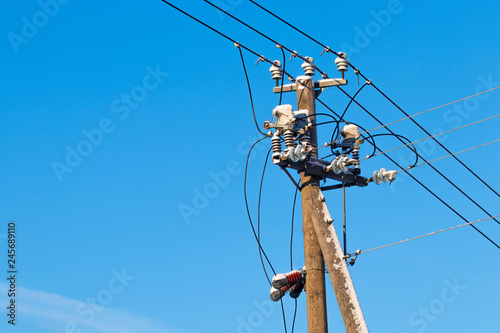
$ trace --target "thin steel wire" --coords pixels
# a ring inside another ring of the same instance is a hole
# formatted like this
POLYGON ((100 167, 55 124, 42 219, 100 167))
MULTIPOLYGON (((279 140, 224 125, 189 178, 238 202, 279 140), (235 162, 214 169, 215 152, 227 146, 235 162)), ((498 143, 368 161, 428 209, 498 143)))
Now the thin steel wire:
POLYGON ((395 245, 403 243, 422 238, 429 236, 447 231, 453 230, 467 225, 472 225, 476 223, 500 217, 500 215, 495 215, 497 216, 494 216, 482 219, 472 222, 468 222, 460 225, 445 229, 433 232, 419 236, 407 239, 397 242, 381 246, 364 251, 358 252, 360 254, 366 253, 395 245))
POLYGON ((500 139, 499 139, 486 143, 473 147, 454 153, 441 157, 437 158, 433 160, 424 162, 419 164, 414 167, 410 167, 397 171, 398 173, 403 171, 408 170, 421 166, 431 163, 450 157, 457 155, 461 153, 469 151, 485 146, 495 143, 500 141, 500 139))
MULTIPOLYGON (((465 128, 469 126, 473 125, 489 120, 493 119, 500 116, 500 114, 497 114, 497 115, 486 118, 475 122, 464 125, 463 126, 440 133, 436 134, 432 136, 421 139, 398 147, 387 150, 383 152, 384 153, 386 153, 392 151, 412 145, 429 139, 453 132, 454 131, 465 128)), ((369 157, 374 157, 379 155, 383 153, 378 153, 369 157)), ((368 158, 362 158, 364 159, 360 159, 360 161, 368 159, 368 158)))

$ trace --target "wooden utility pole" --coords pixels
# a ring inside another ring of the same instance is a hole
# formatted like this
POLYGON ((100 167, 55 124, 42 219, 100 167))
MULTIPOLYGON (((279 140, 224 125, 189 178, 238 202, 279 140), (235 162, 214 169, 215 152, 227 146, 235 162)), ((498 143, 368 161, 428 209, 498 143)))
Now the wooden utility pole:
MULTIPOLYGON (((319 183, 317 177, 309 175, 305 172, 301 172, 301 183, 303 187, 301 191, 302 197, 303 230, 304 238, 305 269, 307 273, 305 286, 307 301, 308 329, 308 333, 328 333, 327 319, 324 260, 314 227, 312 210, 315 204, 310 200, 315 196, 309 193, 315 188, 318 188, 319 183)), ((309 76, 301 76, 296 79, 296 86, 298 110, 306 109, 311 114, 315 114, 315 99, 316 101, 314 79, 309 76)), ((317 133, 315 124, 317 118, 312 115, 309 119, 313 126, 309 129, 310 143, 317 148, 317 133)), ((317 152, 313 151, 316 158, 317 152)))
MULTIPOLYGON (((368 331, 360 305, 348 270, 344 255, 323 195, 320 189, 317 177, 301 172, 303 225, 306 278, 305 288, 307 299, 308 333, 328 333, 326 302, 325 275, 324 268, 325 261, 345 326, 347 333, 368 333, 368 331)), ((305 109, 311 114, 316 114, 315 99, 316 101, 315 83, 311 76, 299 76, 296 85, 298 111, 305 109)), ((315 115, 309 118, 313 126, 309 129, 310 141, 313 146, 317 148, 317 136, 315 115)), ((317 158, 317 151, 314 151, 313 156, 317 158)))
POLYGON ((302 199, 310 204, 309 211, 311 214, 310 218, 313 224, 318 241, 320 245, 337 300, 347 333, 368 333, 368 329, 354 287, 344 256, 342 248, 333 224, 333 220, 328 210, 323 194, 318 186, 311 186, 308 192, 302 194, 308 197, 302 199))

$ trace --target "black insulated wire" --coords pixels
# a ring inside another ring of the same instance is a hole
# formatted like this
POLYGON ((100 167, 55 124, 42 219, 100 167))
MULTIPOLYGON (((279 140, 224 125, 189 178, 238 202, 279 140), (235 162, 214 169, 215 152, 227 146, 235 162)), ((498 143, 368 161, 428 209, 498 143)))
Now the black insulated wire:
POLYGON ((259 4, 252 0, 249 1, 266 12, 282 22, 298 32, 316 43, 321 46, 325 49, 327 49, 338 56, 340 55, 338 53, 334 51, 329 49, 329 47, 321 43, 309 35, 297 28, 280 17, 259 4))
MULTIPOLYGON (((344 111, 340 117, 340 120, 343 120, 349 108, 353 101, 362 90, 367 84, 366 82, 365 84, 363 84, 353 96, 347 105, 344 111)), ((331 141, 333 141, 338 138, 334 137, 339 134, 339 126, 337 125, 333 134, 332 135, 331 141)))
MULTIPOLYGON (((452 181, 434 166, 430 163, 426 163, 436 172, 463 195, 476 206, 480 209, 490 217, 492 217, 492 215, 478 203, 474 200, 452 181)), ((401 142, 404 144, 406 143, 399 137, 390 129, 385 125, 375 116, 371 113, 358 102, 354 98, 354 102, 359 106, 369 115, 393 135, 401 142)), ((337 86, 337 88, 343 92, 346 96, 350 97, 350 95, 341 88, 337 86)), ((417 152, 417 154, 422 161, 428 162, 426 159, 417 152)), ((500 222, 496 218, 492 219, 500 225, 500 222)))
MULTIPOLYGON (((311 64, 310 60, 305 57, 302 56, 295 51, 292 50, 263 33, 246 23, 214 4, 207 0, 203 0, 207 3, 220 11, 238 22, 248 28, 270 41, 277 45, 277 46, 286 50, 292 54, 292 56, 293 56, 297 57, 306 62, 311 64)), ((325 78, 328 78, 327 74, 319 69, 319 68, 315 66, 316 70, 325 78)))
MULTIPOLYGON (((408 167, 410 168, 410 169, 414 167, 418 164, 419 156, 419 155, 416 148, 412 142, 406 137, 402 135, 397 134, 385 133, 380 133, 382 134, 376 134, 371 136, 373 137, 386 136, 394 136, 398 138, 400 138, 408 142, 405 146, 412 151, 415 155, 415 163, 408 167)), ((376 152, 374 148, 373 153, 369 156, 370 158, 374 156, 375 156, 376 152)))
MULTIPOLYGON (((431 134, 410 116, 397 104, 384 93, 370 80, 366 76, 362 74, 360 70, 354 66, 350 61, 349 66, 354 70, 357 75, 361 76, 364 80, 369 81, 374 88, 383 96, 397 108, 409 119, 429 136, 431 136, 431 134)), ((294 26, 283 19, 252 0, 250 2, 262 9, 271 15, 303 35, 324 48, 326 52, 330 52, 338 56, 340 55, 331 49, 327 46, 312 37, 294 26)), ((500 198, 500 194, 495 190, 485 181, 465 164, 462 160, 457 157, 453 155, 453 158, 463 166, 467 170, 477 179, 482 183, 491 191, 500 198)), ((437 139, 433 138, 434 141, 448 153, 451 154, 451 152, 440 142, 437 139)))
POLYGON ((246 80, 249 94, 252 111, 255 124, 257 129, 262 135, 266 136, 266 135, 260 128, 257 121, 254 106, 253 98, 252 94, 251 87, 245 63, 243 54, 241 50, 241 48, 238 48, 241 59, 242 64, 246 80))
MULTIPOLYGON (((272 61, 261 55, 249 48, 233 39, 221 32, 200 20, 198 19, 167 1, 165 0, 160 0, 164 3, 175 9, 181 13, 185 15, 199 23, 216 33, 230 41, 237 47, 241 47, 250 52, 259 58, 259 61, 263 61, 268 63, 272 65, 275 65, 272 61)), ((292 76, 288 73, 284 71, 283 72, 292 80, 294 80, 293 76, 292 76)))
MULTIPOLYGON (((252 151, 256 144, 265 139, 267 137, 262 137, 262 138, 256 141, 251 147, 247 156, 245 165, 244 182, 244 197, 246 209, 249 221, 256 241, 257 241, 259 249, 261 251, 274 274, 276 274, 276 273, 268 257, 261 244, 258 236, 255 229, 251 216, 249 208, 246 187, 247 181, 247 177, 249 158, 252 151)), ((269 283, 269 285, 271 285, 271 281, 267 275, 266 273, 266 277, 269 283)), ((265 265, 263 265, 264 271, 265 273, 265 265)))
MULTIPOLYGON (((258 210, 257 208, 258 216, 258 220, 257 233, 259 245, 261 243, 260 234, 261 216, 260 211, 261 213, 261 206, 262 190, 264 178, 265 173, 269 156, 270 153, 272 148, 270 148, 267 153, 263 168, 260 184, 259 188, 258 205, 258 210)), ((259 246, 259 257, 267 279, 269 280, 269 279, 262 256, 261 246, 260 248, 259 246)))
MULTIPOLYGON (((440 197, 431 190, 420 181, 407 170, 405 169, 404 172, 409 176, 427 191, 437 199, 454 213, 459 217, 466 222, 469 222, 465 218, 440 197)), ((479 233, 496 247, 500 250, 500 246, 491 239, 475 226, 471 224, 470 226, 476 230, 479 233)), ((377 150, 387 158, 398 167, 401 169, 403 169, 400 164, 399 164, 378 147, 374 146, 376 150, 377 150)), ((318 98, 317 100, 335 115, 338 116, 332 109, 318 98)), ((360 107, 370 114, 364 107, 354 100, 360 107)), ((330 157, 332 155, 329 155, 322 158, 330 157)))
MULTIPOLYGON (((450 150, 443 145, 440 141, 435 138, 422 126, 415 120, 411 117, 397 104, 384 93, 374 84, 370 84, 383 96, 398 109, 407 117, 418 127, 423 131, 430 137, 442 148, 449 154, 452 154, 450 150)), ((452 156, 455 160, 465 168, 476 178, 495 194, 500 198, 500 194, 496 191, 485 181, 478 175, 473 171, 460 159, 454 155, 452 156)))

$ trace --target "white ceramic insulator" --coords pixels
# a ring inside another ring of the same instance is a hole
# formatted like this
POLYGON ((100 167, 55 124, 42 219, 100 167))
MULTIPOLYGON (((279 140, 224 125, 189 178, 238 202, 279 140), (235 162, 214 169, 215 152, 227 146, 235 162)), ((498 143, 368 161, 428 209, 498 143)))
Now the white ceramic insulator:
POLYGON ((269 69, 272 75, 272 79, 277 80, 281 80, 282 78, 283 70, 281 67, 281 63, 279 60, 275 60, 273 65, 269 69))
POLYGON ((306 75, 312 76, 315 75, 316 65, 315 67, 313 58, 309 57, 306 57, 306 59, 310 62, 304 62, 301 66, 303 69, 306 75))
POLYGON ((348 61, 345 54, 341 52, 339 57, 336 58, 335 62, 337 66, 338 69, 337 70, 341 72, 344 72, 348 70, 349 63, 349 59, 348 61))

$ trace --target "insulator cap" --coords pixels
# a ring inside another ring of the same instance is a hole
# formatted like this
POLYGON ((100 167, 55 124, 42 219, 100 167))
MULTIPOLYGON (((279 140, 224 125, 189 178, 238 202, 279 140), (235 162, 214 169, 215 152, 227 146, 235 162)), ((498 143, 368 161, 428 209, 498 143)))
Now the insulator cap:
POLYGON ((305 73, 305 75, 311 76, 315 75, 315 73, 316 67, 314 63, 314 59, 311 57, 304 57, 309 61, 305 61, 301 66, 303 69, 305 73))
POLYGON ((339 56, 336 58, 335 62, 337 66, 338 69, 337 70, 341 72, 344 72, 348 70, 349 62, 349 60, 347 60, 347 56, 345 53, 341 52, 339 52, 339 56))
POLYGON ((279 60, 275 60, 273 65, 269 69, 272 75, 272 79, 277 80, 282 80, 283 70, 281 66, 281 62, 279 60))

